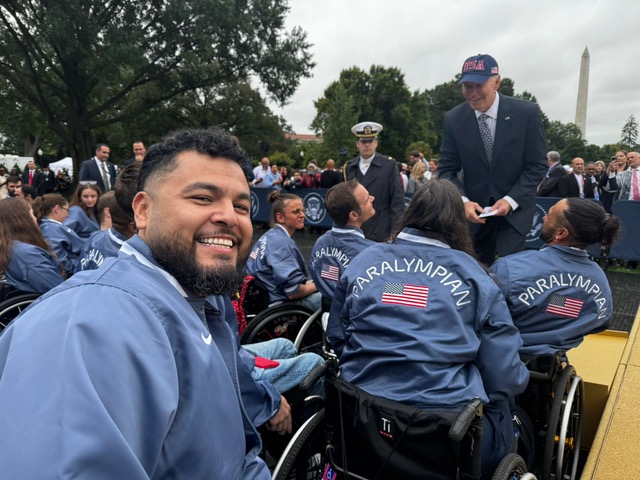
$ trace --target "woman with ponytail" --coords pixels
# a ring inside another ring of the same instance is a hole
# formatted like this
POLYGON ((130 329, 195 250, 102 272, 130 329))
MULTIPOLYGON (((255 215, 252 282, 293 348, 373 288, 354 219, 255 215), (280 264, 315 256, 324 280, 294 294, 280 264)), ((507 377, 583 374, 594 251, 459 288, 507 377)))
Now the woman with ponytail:
POLYGON ((80 260, 84 242, 75 232, 62 223, 67 218, 69 209, 68 203, 61 195, 52 193, 36 198, 32 205, 34 214, 38 221, 42 232, 47 240, 52 250, 56 255, 61 263, 66 274, 70 276, 81 270, 80 260))

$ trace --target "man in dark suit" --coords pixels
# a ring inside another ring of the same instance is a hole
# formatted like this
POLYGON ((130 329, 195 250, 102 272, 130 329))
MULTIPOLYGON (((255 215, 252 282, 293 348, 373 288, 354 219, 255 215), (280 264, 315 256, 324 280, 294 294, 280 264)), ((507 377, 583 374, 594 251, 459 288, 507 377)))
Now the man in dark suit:
POLYGON ((594 198, 593 184, 590 177, 584 176, 584 159, 577 157, 571 161, 572 172, 562 177, 558 184, 558 196, 565 198, 594 198))
POLYGON ((357 179, 368 191, 374 199, 373 205, 376 212, 374 216, 361 226, 366 238, 379 242, 388 241, 393 223, 404 211, 404 191, 395 161, 390 160, 387 156, 377 153, 378 136, 383 127, 379 124, 374 122, 362 122, 352 127, 352 131, 357 137, 356 145, 361 155, 349 161, 345 166, 344 174, 347 180, 357 179))
POLYGON ((496 252, 501 256, 524 250, 526 236, 531 228, 536 202, 536 189, 546 171, 545 139, 538 106, 529 102, 497 94, 500 78, 497 62, 490 55, 478 55, 465 60, 460 81, 466 102, 449 111, 445 116, 438 175, 442 179, 448 179, 459 185, 463 193, 467 220, 472 223, 476 251, 481 261, 489 265, 494 261, 496 252), (460 170, 464 171, 462 183, 458 178, 460 170))
POLYGON ((538 187, 537 196, 542 197, 559 197, 557 188, 558 183, 567 173, 560 161, 560 156, 558 152, 554 151, 547 152, 547 161, 548 169, 544 178, 538 187))
POLYGON ((41 196, 49 193, 53 193, 55 190, 55 173, 51 170, 50 170, 48 166, 44 166, 42 172, 43 178, 42 182, 38 188, 38 194, 41 196))
POLYGON ((114 164, 108 161, 110 150, 106 144, 97 144, 95 150, 95 157, 85 161, 80 165, 79 176, 79 181, 95 181, 103 193, 113 189, 116 178, 116 172, 114 164))
POLYGON ((139 140, 133 141, 132 147, 133 157, 125 161, 123 165, 125 168, 130 165, 136 162, 142 162, 146 153, 146 148, 143 142, 139 140))
POLYGON ((29 185, 33 187, 37 190, 44 181, 44 177, 42 173, 37 170, 35 162, 31 159, 27 164, 27 168, 23 171, 21 175, 22 183, 25 185, 29 185))

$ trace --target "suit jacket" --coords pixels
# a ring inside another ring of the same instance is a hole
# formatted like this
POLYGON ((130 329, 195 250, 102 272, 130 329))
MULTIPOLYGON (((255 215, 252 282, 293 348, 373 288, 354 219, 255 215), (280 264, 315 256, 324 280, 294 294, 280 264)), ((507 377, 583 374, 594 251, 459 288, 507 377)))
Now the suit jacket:
POLYGON ((488 161, 480 134, 477 120, 474 110, 466 103, 457 106, 445 115, 438 173, 439 178, 451 180, 459 186, 466 197, 484 207, 506 196, 510 196, 518 204, 518 208, 505 218, 520 234, 525 235, 530 231, 536 204, 536 189, 547 169, 545 139, 538 106, 532 103, 506 96, 500 95, 494 142, 491 162, 488 161), (460 170, 464 171, 462 183, 457 177, 460 170))
MULTIPOLYGON (((565 198, 575 197, 579 197, 580 191, 579 186, 574 174, 569 173, 558 182, 558 196, 565 198)), ((583 186, 584 192, 584 198, 594 198, 593 184, 590 177, 583 175, 584 182, 583 186)))
MULTIPOLYGON (((32 185, 37 191, 39 188, 44 181, 44 175, 36 169, 34 172, 32 185)), ((29 171, 27 168, 21 175, 21 179, 23 184, 29 185, 29 171)))
MULTIPOLYGON (((102 173, 96 163, 95 158, 92 158, 81 163, 79 173, 79 181, 88 180, 96 181, 98 185, 101 189, 102 193, 106 192, 105 186, 102 177, 102 173)), ((106 163, 109 176, 110 187, 109 190, 113 188, 116 178, 116 172, 114 164, 107 161, 106 163)))
POLYGON ((552 168, 544 178, 539 187, 537 192, 537 196, 542 197, 559 197, 557 188, 558 183, 567 173, 562 165, 563 164, 558 163, 552 168))
POLYGON ((632 187, 633 169, 630 168, 618 174, 614 177, 610 177, 609 181, 610 187, 613 190, 617 188, 617 192, 614 200, 628 200, 632 187))
POLYGON ((390 160, 384 155, 376 153, 365 175, 361 173, 359 166, 360 156, 350 160, 345 166, 345 175, 348 181, 355 178, 368 190, 370 195, 375 197, 373 204, 376 214, 361 226, 366 238, 380 242, 388 240, 393 224, 404 211, 404 190, 395 161, 390 160))
POLYGON ((56 185, 55 180, 55 173, 51 170, 42 173, 43 179, 42 183, 38 186, 38 194, 43 195, 49 193, 54 193, 56 185))

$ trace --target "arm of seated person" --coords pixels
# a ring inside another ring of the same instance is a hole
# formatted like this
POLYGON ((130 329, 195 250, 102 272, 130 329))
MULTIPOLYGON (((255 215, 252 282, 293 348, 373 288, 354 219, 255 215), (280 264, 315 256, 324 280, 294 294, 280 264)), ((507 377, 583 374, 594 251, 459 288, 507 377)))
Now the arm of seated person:
POLYGON ((274 416, 268 420, 266 427, 269 430, 283 435, 286 433, 291 433, 292 429, 291 408, 283 395, 281 398, 281 403, 280 407, 274 416))
POLYGON ((296 300, 305 297, 318 291, 315 284, 311 279, 305 283, 300 285, 297 291, 287 296, 291 300, 296 300))

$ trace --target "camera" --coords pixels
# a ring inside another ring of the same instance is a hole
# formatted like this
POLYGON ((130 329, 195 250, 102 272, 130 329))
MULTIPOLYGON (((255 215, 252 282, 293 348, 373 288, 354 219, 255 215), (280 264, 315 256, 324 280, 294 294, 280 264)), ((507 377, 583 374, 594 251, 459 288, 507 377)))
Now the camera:
POLYGON ((613 155, 609 158, 613 161, 616 160, 617 157, 614 155, 613 155))

